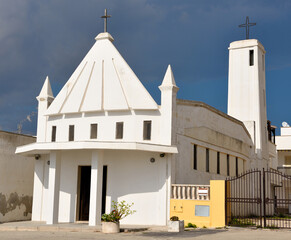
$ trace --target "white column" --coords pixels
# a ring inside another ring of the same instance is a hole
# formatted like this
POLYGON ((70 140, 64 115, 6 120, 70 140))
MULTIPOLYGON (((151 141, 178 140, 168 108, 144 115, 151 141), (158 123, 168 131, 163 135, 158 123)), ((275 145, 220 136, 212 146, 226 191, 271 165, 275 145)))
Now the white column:
POLYGON ((171 198, 172 184, 172 177, 171 179, 172 172, 171 163, 173 156, 173 154, 167 154, 167 160, 166 158, 167 164, 167 181, 166 179, 167 185, 167 192, 166 211, 166 225, 170 217, 170 202, 171 198))
POLYGON ((60 162, 61 160, 60 153, 55 151, 50 153, 50 163, 49 170, 48 197, 49 197, 48 202, 48 213, 47 224, 54 224, 58 223, 58 219, 59 201, 60 178, 60 169, 61 165, 60 162))
POLYGON ((101 208, 102 202, 101 204, 102 198, 102 186, 103 164, 103 151, 94 150, 92 151, 91 168, 91 182, 90 199, 89 220, 89 226, 95 226, 101 224, 101 208))
POLYGON ((34 180, 33 195, 32 214, 32 221, 40 221, 42 220, 41 215, 42 217, 42 208, 43 194, 44 174, 44 166, 45 160, 43 155, 39 160, 35 160, 34 175, 34 180))

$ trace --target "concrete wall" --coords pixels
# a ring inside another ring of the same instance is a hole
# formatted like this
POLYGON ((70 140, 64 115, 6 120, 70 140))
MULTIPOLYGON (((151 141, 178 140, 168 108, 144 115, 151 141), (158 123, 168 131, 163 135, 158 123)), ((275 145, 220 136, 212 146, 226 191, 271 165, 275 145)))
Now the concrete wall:
POLYGON ((185 227, 189 223, 195 224, 198 227, 221 227, 225 226, 225 181, 220 181, 214 180, 210 182, 210 200, 193 200, 171 199, 171 209, 170 216, 178 216, 180 220, 184 220, 185 227), (195 210, 196 206, 209 206, 209 216, 197 216, 195 210))
MULTIPOLYGON (((106 206, 106 213, 110 213, 112 200, 116 201, 120 201, 124 200, 128 203, 134 203, 133 209, 137 212, 121 221, 122 224, 137 224, 160 225, 166 225, 168 214, 168 202, 167 198, 168 192, 168 159, 171 156, 167 154, 162 159, 158 153, 154 153, 138 151, 121 151, 113 150, 111 151, 104 151, 103 158, 103 165, 108 165, 106 206), (154 163, 149 162, 151 158, 156 158, 154 163)), ((59 222, 76 222, 77 197, 78 166, 91 166, 91 151, 81 151, 61 151, 61 158, 60 186, 59 199, 59 222)), ((35 197, 33 212, 33 220, 40 221, 46 221, 48 216, 46 211, 47 201, 47 193, 48 171, 47 156, 42 159, 44 166, 39 168, 44 182, 43 188, 39 188, 35 187, 35 195, 38 195, 38 201, 35 197), (41 205, 38 203, 42 201, 41 205)))
POLYGON ((35 142, 35 138, 30 136, 23 135, 1 131, 0 132, 0 222, 7 222, 12 221, 27 220, 31 219, 32 205, 33 182, 34 162, 34 158, 29 158, 21 156, 15 154, 16 147, 34 142, 35 142))
POLYGON ((228 92, 228 109, 227 113, 241 121, 246 122, 254 121, 254 128, 249 128, 256 150, 257 160, 252 167, 260 168, 267 167, 270 160, 269 157, 268 147, 267 124, 265 78, 265 51, 263 46, 257 39, 250 39, 246 40, 238 41, 230 43, 229 52, 229 69, 228 92), (250 65, 250 51, 253 51, 253 65, 250 65))
POLYGON ((191 101, 178 100, 177 109, 177 145, 179 153, 176 156, 175 168, 176 170, 173 174, 173 183, 182 184, 203 184, 208 185, 210 180, 221 179, 225 179, 227 175, 227 155, 229 155, 229 162, 230 176, 236 176, 236 158, 238 158, 238 172, 239 174, 249 168, 250 164, 250 160, 254 151, 252 144, 251 138, 242 123, 203 103, 191 101), (193 169, 194 154, 193 145, 197 145, 197 170, 193 169), (206 172, 206 149, 209 148, 209 172, 206 172), (217 174, 217 152, 220 152, 220 174, 217 174))
POLYGON ((290 141, 291 143, 290 127, 281 127, 281 136, 276 136, 276 144, 278 160, 278 164, 279 170, 285 173, 290 175, 291 173, 291 148, 290 141))
POLYGON ((278 166, 282 167, 285 166, 285 168, 280 168, 279 170, 289 175, 291 175, 291 155, 290 151, 278 151, 278 166))
POLYGON ((161 130, 160 121, 160 114, 159 109, 155 111, 123 111, 107 112, 105 116, 105 112, 99 113, 69 114, 49 117, 48 120, 46 130, 46 142, 51 142, 52 126, 57 126, 56 137, 56 142, 67 142, 69 134, 69 125, 75 125, 75 141, 114 141, 135 142, 160 143, 161 141, 160 128, 161 130), (143 121, 152 121, 151 140, 143 140, 143 121), (116 122, 124 122, 123 139, 115 139, 116 127, 116 122), (98 134, 97 139, 90 139, 90 124, 98 123, 98 134))

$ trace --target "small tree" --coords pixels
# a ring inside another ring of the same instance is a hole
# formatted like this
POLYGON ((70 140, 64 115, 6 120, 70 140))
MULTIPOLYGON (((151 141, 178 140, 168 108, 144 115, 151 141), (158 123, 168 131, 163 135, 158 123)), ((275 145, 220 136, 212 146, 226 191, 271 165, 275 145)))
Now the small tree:
POLYGON ((110 214, 103 214, 102 217, 102 221, 109 222, 118 222, 122 219, 129 215, 131 215, 137 211, 129 209, 134 205, 134 203, 128 204, 123 200, 124 201, 118 202, 112 201, 112 207, 113 209, 110 214))

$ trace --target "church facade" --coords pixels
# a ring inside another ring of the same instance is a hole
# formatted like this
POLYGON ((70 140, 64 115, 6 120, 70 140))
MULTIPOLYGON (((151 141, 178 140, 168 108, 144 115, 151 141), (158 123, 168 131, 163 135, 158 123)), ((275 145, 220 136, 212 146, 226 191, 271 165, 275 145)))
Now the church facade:
POLYGON ((105 31, 96 37, 96 42, 56 97, 53 95, 48 77, 38 97, 38 113, 37 142, 17 148, 16 153, 28 156, 39 156, 35 163, 34 188, 32 221, 45 221, 49 224, 65 222, 88 221, 91 227, 101 223, 101 214, 110 212, 112 200, 117 201, 123 200, 134 203, 135 214, 123 220, 122 224, 166 225, 170 213, 171 184, 209 184, 210 179, 224 179, 228 176, 236 176, 250 168, 273 166, 277 159, 275 145, 268 138, 265 95, 264 47, 256 40, 248 40, 233 42, 230 46, 228 109, 228 115, 202 102, 177 99, 178 89, 170 64, 160 85, 161 95, 161 105, 157 104, 114 46, 112 36, 105 31))

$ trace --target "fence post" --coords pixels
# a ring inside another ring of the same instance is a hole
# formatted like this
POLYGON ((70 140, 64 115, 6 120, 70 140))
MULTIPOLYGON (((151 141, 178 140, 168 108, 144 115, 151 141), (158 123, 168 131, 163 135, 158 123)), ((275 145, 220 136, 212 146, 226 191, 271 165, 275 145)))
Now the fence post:
POLYGON ((265 199, 266 201, 266 198, 265 194, 266 196, 265 189, 265 171, 263 167, 263 187, 262 185, 263 189, 263 215, 264 223, 264 227, 266 227, 266 204, 265 199))
POLYGON ((227 180, 225 180, 225 225, 227 226, 228 225, 227 216, 228 212, 227 214, 227 201, 228 191, 227 184, 227 180))

